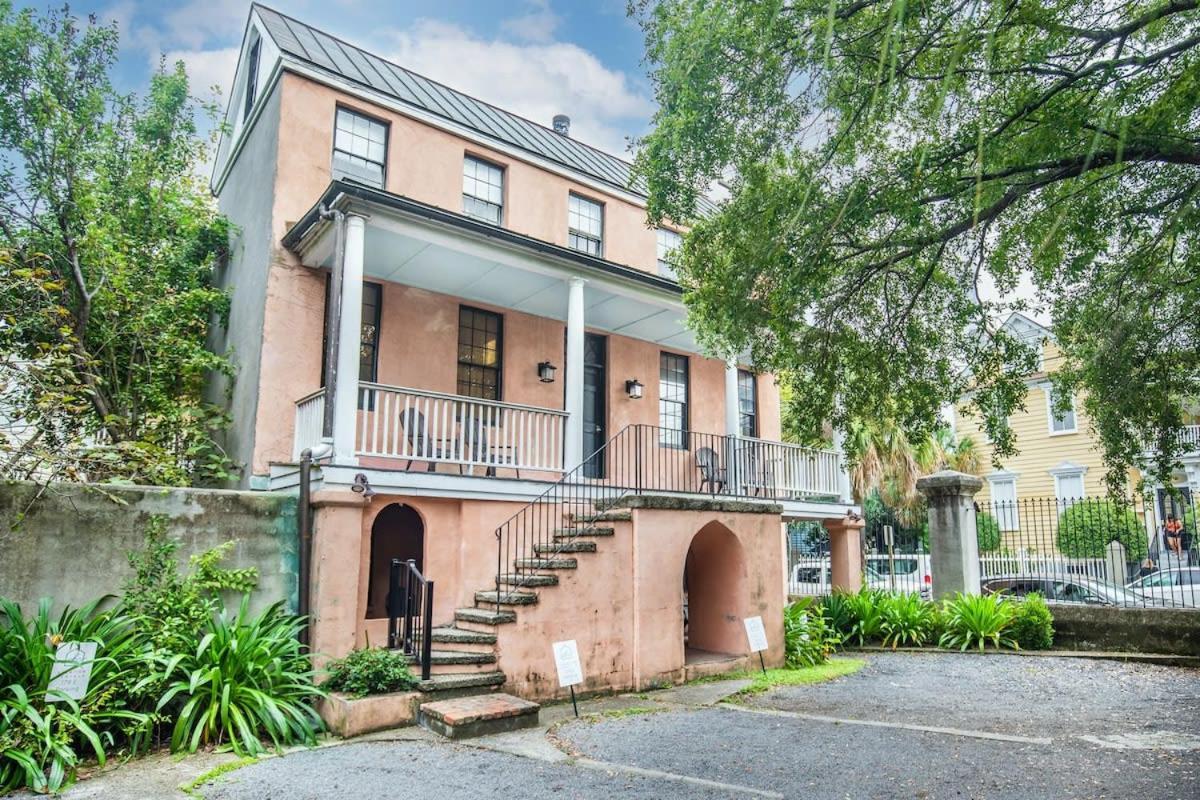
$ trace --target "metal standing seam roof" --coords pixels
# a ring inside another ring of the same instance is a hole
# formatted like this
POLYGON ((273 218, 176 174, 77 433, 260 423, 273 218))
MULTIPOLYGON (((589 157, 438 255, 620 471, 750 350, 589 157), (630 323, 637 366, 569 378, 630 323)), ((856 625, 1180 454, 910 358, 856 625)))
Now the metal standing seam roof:
POLYGON ((545 158, 619 188, 645 196, 644 187, 633 181, 631 164, 531 121, 443 85, 388 61, 268 7, 255 3, 254 7, 272 39, 281 51, 306 63, 477 131, 485 135, 545 158))

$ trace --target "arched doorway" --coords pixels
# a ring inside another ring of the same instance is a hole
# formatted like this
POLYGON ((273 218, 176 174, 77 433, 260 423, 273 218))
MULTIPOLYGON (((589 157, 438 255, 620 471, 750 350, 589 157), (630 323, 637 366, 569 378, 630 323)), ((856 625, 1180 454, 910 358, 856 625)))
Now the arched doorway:
POLYGON ((683 580, 685 661, 689 663, 708 659, 715 655, 740 655, 747 651, 743 620, 746 600, 746 568, 742 547, 736 536, 722 524, 714 522, 705 526, 694 536, 686 556, 683 580))
POLYGON ((423 570, 424 524, 416 510, 404 504, 394 503, 382 509, 372 524, 367 606, 366 617, 370 619, 387 617, 386 603, 390 565, 393 559, 413 560, 419 570, 423 570))

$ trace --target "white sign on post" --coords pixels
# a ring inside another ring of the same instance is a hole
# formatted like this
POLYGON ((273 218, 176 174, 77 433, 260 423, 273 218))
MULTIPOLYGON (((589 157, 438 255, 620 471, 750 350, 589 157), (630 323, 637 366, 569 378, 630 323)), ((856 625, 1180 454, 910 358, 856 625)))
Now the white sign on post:
POLYGON ((768 649, 768 644, 764 626, 761 616, 754 616, 756 617, 745 618, 744 623, 750 647, 750 652, 760 652, 768 649))
POLYGON ((575 640, 566 640, 552 644, 560 687, 570 687, 583 682, 583 673, 577 645, 575 640))
POLYGON ((86 695, 97 647, 96 642, 63 642, 58 645, 47 692, 47 702, 61 701, 65 696, 75 700, 82 700, 86 695))

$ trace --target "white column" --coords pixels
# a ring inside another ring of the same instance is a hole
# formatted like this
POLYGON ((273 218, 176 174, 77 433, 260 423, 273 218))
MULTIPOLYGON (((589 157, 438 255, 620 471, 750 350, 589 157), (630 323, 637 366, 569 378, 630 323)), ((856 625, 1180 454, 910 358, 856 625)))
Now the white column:
POLYGON ((564 449, 564 470, 569 471, 579 465, 585 456, 583 452, 583 373, 585 320, 584 311, 584 278, 573 277, 568 280, 568 292, 565 377, 565 409, 568 413, 564 449))
POLYGON ((356 464, 355 451, 355 436, 358 402, 361 337, 361 320, 365 243, 365 216, 347 214, 344 252, 336 378, 334 386, 335 414, 333 430, 334 446, 334 462, 338 464, 356 464))
POLYGON ((740 432, 740 416, 738 398, 738 368, 736 359, 727 359, 725 366, 725 414, 726 432, 728 436, 725 459, 728 484, 726 490, 734 494, 741 494, 741 460, 739 456, 739 445, 737 438, 740 432))
MULTIPOLYGON (((833 430, 833 446, 839 457, 839 485, 840 501, 847 503, 853 503, 853 494, 849 471, 845 456, 844 443, 845 438, 843 431, 835 426, 833 430)), ((837 406, 841 407, 841 400, 840 395, 836 400, 837 406)))

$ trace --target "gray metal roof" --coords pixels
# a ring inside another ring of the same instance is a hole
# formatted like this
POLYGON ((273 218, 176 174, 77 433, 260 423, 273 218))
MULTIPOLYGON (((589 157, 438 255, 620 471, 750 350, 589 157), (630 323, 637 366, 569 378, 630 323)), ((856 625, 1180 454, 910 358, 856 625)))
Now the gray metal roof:
POLYGON ((629 163, 543 126, 438 83, 265 6, 253 4, 268 32, 280 50, 311 65, 472 129, 487 136, 540 156, 614 186, 644 196, 644 190, 632 182, 629 163))

